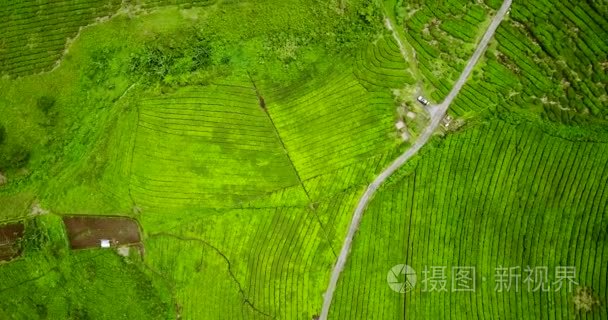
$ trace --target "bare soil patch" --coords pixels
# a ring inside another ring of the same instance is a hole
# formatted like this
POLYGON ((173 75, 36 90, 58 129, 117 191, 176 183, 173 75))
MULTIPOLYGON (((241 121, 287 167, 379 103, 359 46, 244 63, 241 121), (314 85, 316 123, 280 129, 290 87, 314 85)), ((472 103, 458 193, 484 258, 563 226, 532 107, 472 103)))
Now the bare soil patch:
POLYGON ((21 249, 19 246, 19 240, 23 237, 24 233, 24 223, 14 223, 0 226, 0 261, 7 261, 13 259, 17 257, 21 254, 21 249))
POLYGON ((133 219, 125 217, 75 216, 70 216, 62 218, 66 227, 71 248, 74 249, 99 248, 102 240, 110 240, 111 246, 116 247, 121 245, 136 244, 141 241, 140 230, 137 222, 133 219))

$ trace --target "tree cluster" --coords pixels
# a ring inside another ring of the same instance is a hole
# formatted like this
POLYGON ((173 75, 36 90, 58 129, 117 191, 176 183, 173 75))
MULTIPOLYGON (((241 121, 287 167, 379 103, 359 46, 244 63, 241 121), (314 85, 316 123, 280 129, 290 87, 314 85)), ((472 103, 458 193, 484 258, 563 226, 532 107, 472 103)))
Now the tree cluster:
POLYGON ((199 32, 192 30, 187 30, 183 36, 177 37, 172 37, 161 35, 144 45, 142 49, 131 57, 129 72, 147 83, 156 83, 161 82, 169 84, 176 79, 185 77, 194 72, 210 67, 213 63, 212 56, 213 48, 209 40, 199 32))

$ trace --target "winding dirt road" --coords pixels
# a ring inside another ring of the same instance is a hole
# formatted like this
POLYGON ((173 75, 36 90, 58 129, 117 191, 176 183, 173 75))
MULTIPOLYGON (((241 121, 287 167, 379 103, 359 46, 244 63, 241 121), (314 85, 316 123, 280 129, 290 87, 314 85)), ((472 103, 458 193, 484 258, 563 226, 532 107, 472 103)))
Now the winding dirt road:
MULTIPOLYGON (((478 61, 485 51, 497 28, 504 18, 511 5, 512 0, 505 0, 492 20, 481 40, 478 44, 474 53, 469 60, 465 68, 457 81, 445 99, 441 104, 429 107, 428 111, 431 117, 430 122, 412 146, 401 155, 370 184, 364 194, 359 201, 353 216, 345 239, 336 263, 332 272, 330 280, 325 294, 320 320, 327 320, 331 304, 339 277, 345 265, 352 246, 352 241, 361 221, 362 215, 371 198, 381 184, 391 175, 402 166, 426 144, 435 130, 436 130, 452 102, 458 94, 467 80, 478 61)), ((386 24, 388 29, 394 32, 390 20, 387 18, 386 24)), ((397 36, 400 48, 403 48, 403 45, 397 36)))

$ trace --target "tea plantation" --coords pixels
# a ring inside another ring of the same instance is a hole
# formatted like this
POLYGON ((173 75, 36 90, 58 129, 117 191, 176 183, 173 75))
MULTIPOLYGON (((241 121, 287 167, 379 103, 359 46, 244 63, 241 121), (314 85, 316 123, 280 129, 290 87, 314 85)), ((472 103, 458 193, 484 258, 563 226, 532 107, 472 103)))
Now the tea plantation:
MULTIPOLYGON (((17 242, 1 238, 0 245, 19 253, 17 258, 0 262, 0 319, 320 319, 325 295, 356 207, 368 186, 432 124, 434 106, 447 97, 502 1, 249 0, 82 0, 0 1, 0 224, 23 223, 26 232, 17 242), (109 240, 110 248, 71 249, 63 215, 128 216, 139 223, 142 243, 124 248, 109 240), (416 101, 419 95, 431 101, 428 107, 416 101)), ((606 82, 608 58, 608 7, 600 1, 515 0, 473 72, 428 143, 382 184, 367 206, 329 308, 329 319, 607 319, 608 201, 608 105, 606 82), (449 290, 453 267, 474 266, 476 291, 426 290, 425 270, 445 266, 449 290), (557 290, 555 274, 549 273, 551 290, 531 291, 524 280, 526 267, 576 268, 574 281, 557 290), (419 282, 408 292, 394 292, 387 282, 387 272, 400 263, 415 268, 419 282), (497 268, 520 268, 518 289, 496 291, 497 268)))

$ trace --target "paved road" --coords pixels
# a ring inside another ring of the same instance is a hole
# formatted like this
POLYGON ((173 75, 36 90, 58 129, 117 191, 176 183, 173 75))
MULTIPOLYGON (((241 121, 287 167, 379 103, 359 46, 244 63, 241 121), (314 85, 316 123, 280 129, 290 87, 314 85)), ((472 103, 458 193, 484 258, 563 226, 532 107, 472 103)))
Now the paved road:
MULTIPOLYGON (((371 198, 381 184, 391 175, 402 166, 425 145, 439 125, 450 105, 462 88, 479 59, 485 51, 498 26, 504 18, 510 7, 512 0, 504 0, 503 4, 494 17, 491 22, 473 54, 462 73, 450 92, 441 104, 429 107, 428 111, 430 115, 430 122, 412 146, 401 155, 370 184, 358 203, 337 261, 332 272, 329 284, 325 294, 320 320, 327 320, 330 307, 339 277, 344 267, 351 249, 352 241, 361 221, 362 215, 371 198)), ((389 30, 394 31, 389 20, 386 24, 389 30)), ((400 42, 400 48, 404 47, 400 42)))

